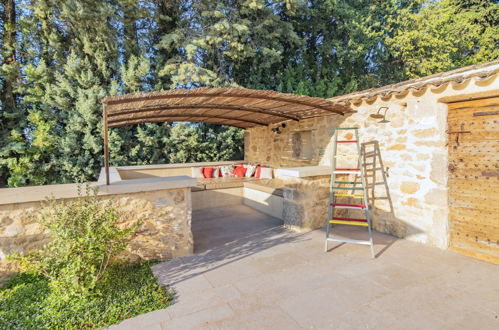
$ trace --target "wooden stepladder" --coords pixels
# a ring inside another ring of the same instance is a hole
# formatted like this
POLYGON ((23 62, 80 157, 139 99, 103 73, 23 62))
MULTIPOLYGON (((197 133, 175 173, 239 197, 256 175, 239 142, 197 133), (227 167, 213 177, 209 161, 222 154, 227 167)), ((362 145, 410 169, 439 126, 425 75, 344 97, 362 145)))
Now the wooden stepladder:
POLYGON ((334 140, 332 162, 332 172, 331 176, 327 223, 326 228, 325 251, 328 251, 328 241, 368 245, 370 245, 372 257, 375 258, 372 234, 371 221, 368 207, 366 178, 364 172, 364 165, 361 160, 362 158, 358 132, 358 128, 336 128, 334 134, 334 140), (369 240, 358 240, 332 237, 332 228, 334 224, 350 225, 367 227, 368 230, 369 240), (356 167, 348 168, 337 168, 338 159, 351 159, 356 160, 356 167), (347 216, 338 216, 334 213, 345 208, 348 215, 353 210, 359 211, 363 214, 363 218, 354 218, 347 216), (349 130, 354 131, 354 140, 339 140, 339 131, 349 130), (338 154, 338 144, 345 144, 345 149, 349 148, 356 147, 352 153, 342 154, 338 154), (337 174, 349 175, 347 181, 337 181, 337 174), (347 198, 347 200, 339 202, 340 198, 347 198))

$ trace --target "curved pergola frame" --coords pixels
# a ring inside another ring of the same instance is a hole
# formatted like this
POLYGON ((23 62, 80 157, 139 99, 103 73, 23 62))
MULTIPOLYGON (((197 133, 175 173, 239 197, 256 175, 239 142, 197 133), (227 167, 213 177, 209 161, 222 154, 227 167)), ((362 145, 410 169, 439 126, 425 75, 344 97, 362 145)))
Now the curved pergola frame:
POLYGON ((104 125, 104 144, 106 179, 106 184, 109 184, 109 161, 108 132, 109 128, 145 123, 172 122, 186 121, 191 122, 202 122, 246 128, 261 126, 266 126, 289 120, 298 121, 311 118, 333 115, 343 115, 351 111, 347 106, 335 103, 323 98, 310 97, 269 91, 238 88, 199 88, 195 89, 179 89, 147 93, 137 93, 107 97, 102 100, 104 125))

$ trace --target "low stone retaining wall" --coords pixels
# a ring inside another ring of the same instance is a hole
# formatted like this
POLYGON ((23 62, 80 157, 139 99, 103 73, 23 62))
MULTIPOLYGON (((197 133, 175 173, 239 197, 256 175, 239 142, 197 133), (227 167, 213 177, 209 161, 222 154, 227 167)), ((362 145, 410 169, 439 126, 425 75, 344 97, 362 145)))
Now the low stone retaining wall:
MULTIPOLYGON (((154 260, 158 259, 163 260, 188 255, 193 252, 193 239, 191 229, 191 187, 195 185, 195 180, 183 177, 182 180, 153 179, 155 182, 141 182, 145 180, 131 180, 126 184, 114 186, 102 186, 98 196, 103 202, 111 200, 113 204, 126 214, 120 225, 125 226, 142 218, 143 223, 136 232, 123 256, 132 259, 154 260)), ((6 260, 6 256, 15 251, 22 253, 34 249, 41 248, 50 238, 49 233, 44 232, 41 226, 36 222, 36 211, 45 206, 42 200, 52 194, 61 202, 77 198, 77 184, 39 187, 30 187, 7 189, 0 189, 0 273, 6 274, 11 266, 6 260), (11 197, 16 193, 25 196, 17 198, 11 197), (7 197, 8 192, 12 193, 7 197)))

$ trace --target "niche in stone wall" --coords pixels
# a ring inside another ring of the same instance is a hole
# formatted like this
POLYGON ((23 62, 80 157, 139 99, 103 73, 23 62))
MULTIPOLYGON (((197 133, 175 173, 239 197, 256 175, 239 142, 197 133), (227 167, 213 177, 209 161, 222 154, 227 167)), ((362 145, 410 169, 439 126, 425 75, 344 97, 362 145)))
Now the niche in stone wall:
POLYGON ((292 154, 293 158, 297 159, 306 160, 310 160, 313 158, 312 135, 312 130, 305 130, 303 131, 297 131, 292 133, 291 141, 292 147, 292 154))

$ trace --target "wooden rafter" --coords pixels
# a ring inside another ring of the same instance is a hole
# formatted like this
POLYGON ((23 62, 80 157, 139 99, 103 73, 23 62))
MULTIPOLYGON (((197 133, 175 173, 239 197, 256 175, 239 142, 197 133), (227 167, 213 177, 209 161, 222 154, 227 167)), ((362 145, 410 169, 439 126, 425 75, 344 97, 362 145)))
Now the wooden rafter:
MULTIPOLYGON (((112 121, 109 121, 109 127, 116 127, 128 125, 128 122, 132 122, 137 123, 146 122, 149 120, 153 120, 162 119, 165 121, 174 121, 179 118, 194 118, 199 120, 212 118, 219 119, 235 121, 253 124, 263 126, 269 125, 265 122, 256 120, 246 119, 239 117, 233 117, 221 115, 190 114, 166 114, 162 115, 142 116, 130 118, 125 118, 112 121)), ((189 120, 181 120, 184 121, 191 121, 189 120)))

